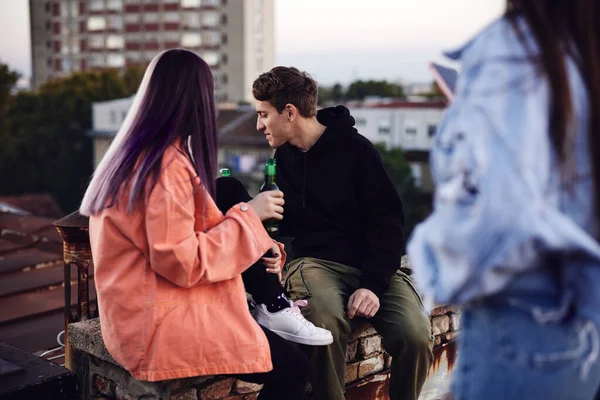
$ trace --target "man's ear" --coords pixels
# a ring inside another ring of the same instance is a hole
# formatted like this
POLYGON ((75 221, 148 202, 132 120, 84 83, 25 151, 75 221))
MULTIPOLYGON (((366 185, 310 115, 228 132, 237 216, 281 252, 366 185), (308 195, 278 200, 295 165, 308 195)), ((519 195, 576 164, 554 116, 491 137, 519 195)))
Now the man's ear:
POLYGON ((297 109, 293 104, 287 103, 283 111, 284 114, 288 119, 291 123, 299 114, 297 109))

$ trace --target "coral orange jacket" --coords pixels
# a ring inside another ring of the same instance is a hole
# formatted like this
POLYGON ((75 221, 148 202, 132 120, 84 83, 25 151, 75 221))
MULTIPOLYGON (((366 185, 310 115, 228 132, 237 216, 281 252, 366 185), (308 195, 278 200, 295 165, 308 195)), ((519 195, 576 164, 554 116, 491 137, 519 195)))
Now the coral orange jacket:
POLYGON ((159 178, 145 203, 141 202, 130 215, 125 210, 126 196, 120 205, 107 208, 90 218, 90 236, 103 340, 111 355, 138 380, 156 381, 202 375, 267 372, 272 369, 269 346, 265 336, 249 312, 241 273, 263 256, 273 245, 258 216, 248 204, 240 203, 223 215, 207 192, 203 190, 192 163, 180 148, 171 145, 164 154, 159 178))

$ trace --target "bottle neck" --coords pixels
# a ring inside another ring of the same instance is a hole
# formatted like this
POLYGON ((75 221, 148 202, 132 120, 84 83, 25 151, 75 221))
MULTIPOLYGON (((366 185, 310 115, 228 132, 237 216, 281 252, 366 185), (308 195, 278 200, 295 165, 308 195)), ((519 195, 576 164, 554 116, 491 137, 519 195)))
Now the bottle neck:
POLYGON ((264 180, 266 184, 275 184, 276 182, 276 178, 275 174, 273 174, 265 173, 265 180, 264 180))

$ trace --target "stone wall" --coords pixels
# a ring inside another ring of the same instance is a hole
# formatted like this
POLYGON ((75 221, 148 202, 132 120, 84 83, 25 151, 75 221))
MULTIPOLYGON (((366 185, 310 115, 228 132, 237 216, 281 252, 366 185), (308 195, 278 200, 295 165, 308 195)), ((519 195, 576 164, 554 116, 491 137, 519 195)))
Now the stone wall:
MULTIPOLYGON (((81 398, 131 400, 145 399, 164 400, 221 400, 225 399, 248 400, 256 399, 261 386, 234 379, 221 377, 200 377, 153 383, 137 381, 114 361, 104 346, 101 337, 98 319, 86 321, 70 324, 68 337, 73 351, 74 368, 79 376, 81 398)), ((352 391, 370 383, 376 385, 380 388, 386 385, 392 358, 384 351, 381 338, 370 324, 364 323, 353 330, 347 350, 346 384, 349 398, 352 391)), ((460 313, 455 307, 442 306, 434 309, 431 314, 432 332, 435 336, 435 344, 438 348, 455 338, 460 325, 460 313)))

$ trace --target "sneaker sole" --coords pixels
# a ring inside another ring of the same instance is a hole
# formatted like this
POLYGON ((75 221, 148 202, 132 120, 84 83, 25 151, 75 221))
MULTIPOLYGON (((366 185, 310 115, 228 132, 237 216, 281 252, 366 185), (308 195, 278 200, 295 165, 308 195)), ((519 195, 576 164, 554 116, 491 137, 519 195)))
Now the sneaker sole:
POLYGON ((275 330, 270 330, 274 333, 287 340, 291 342, 312 346, 324 346, 329 345, 333 343, 333 337, 324 338, 318 339, 309 338, 293 335, 288 333, 275 330))

